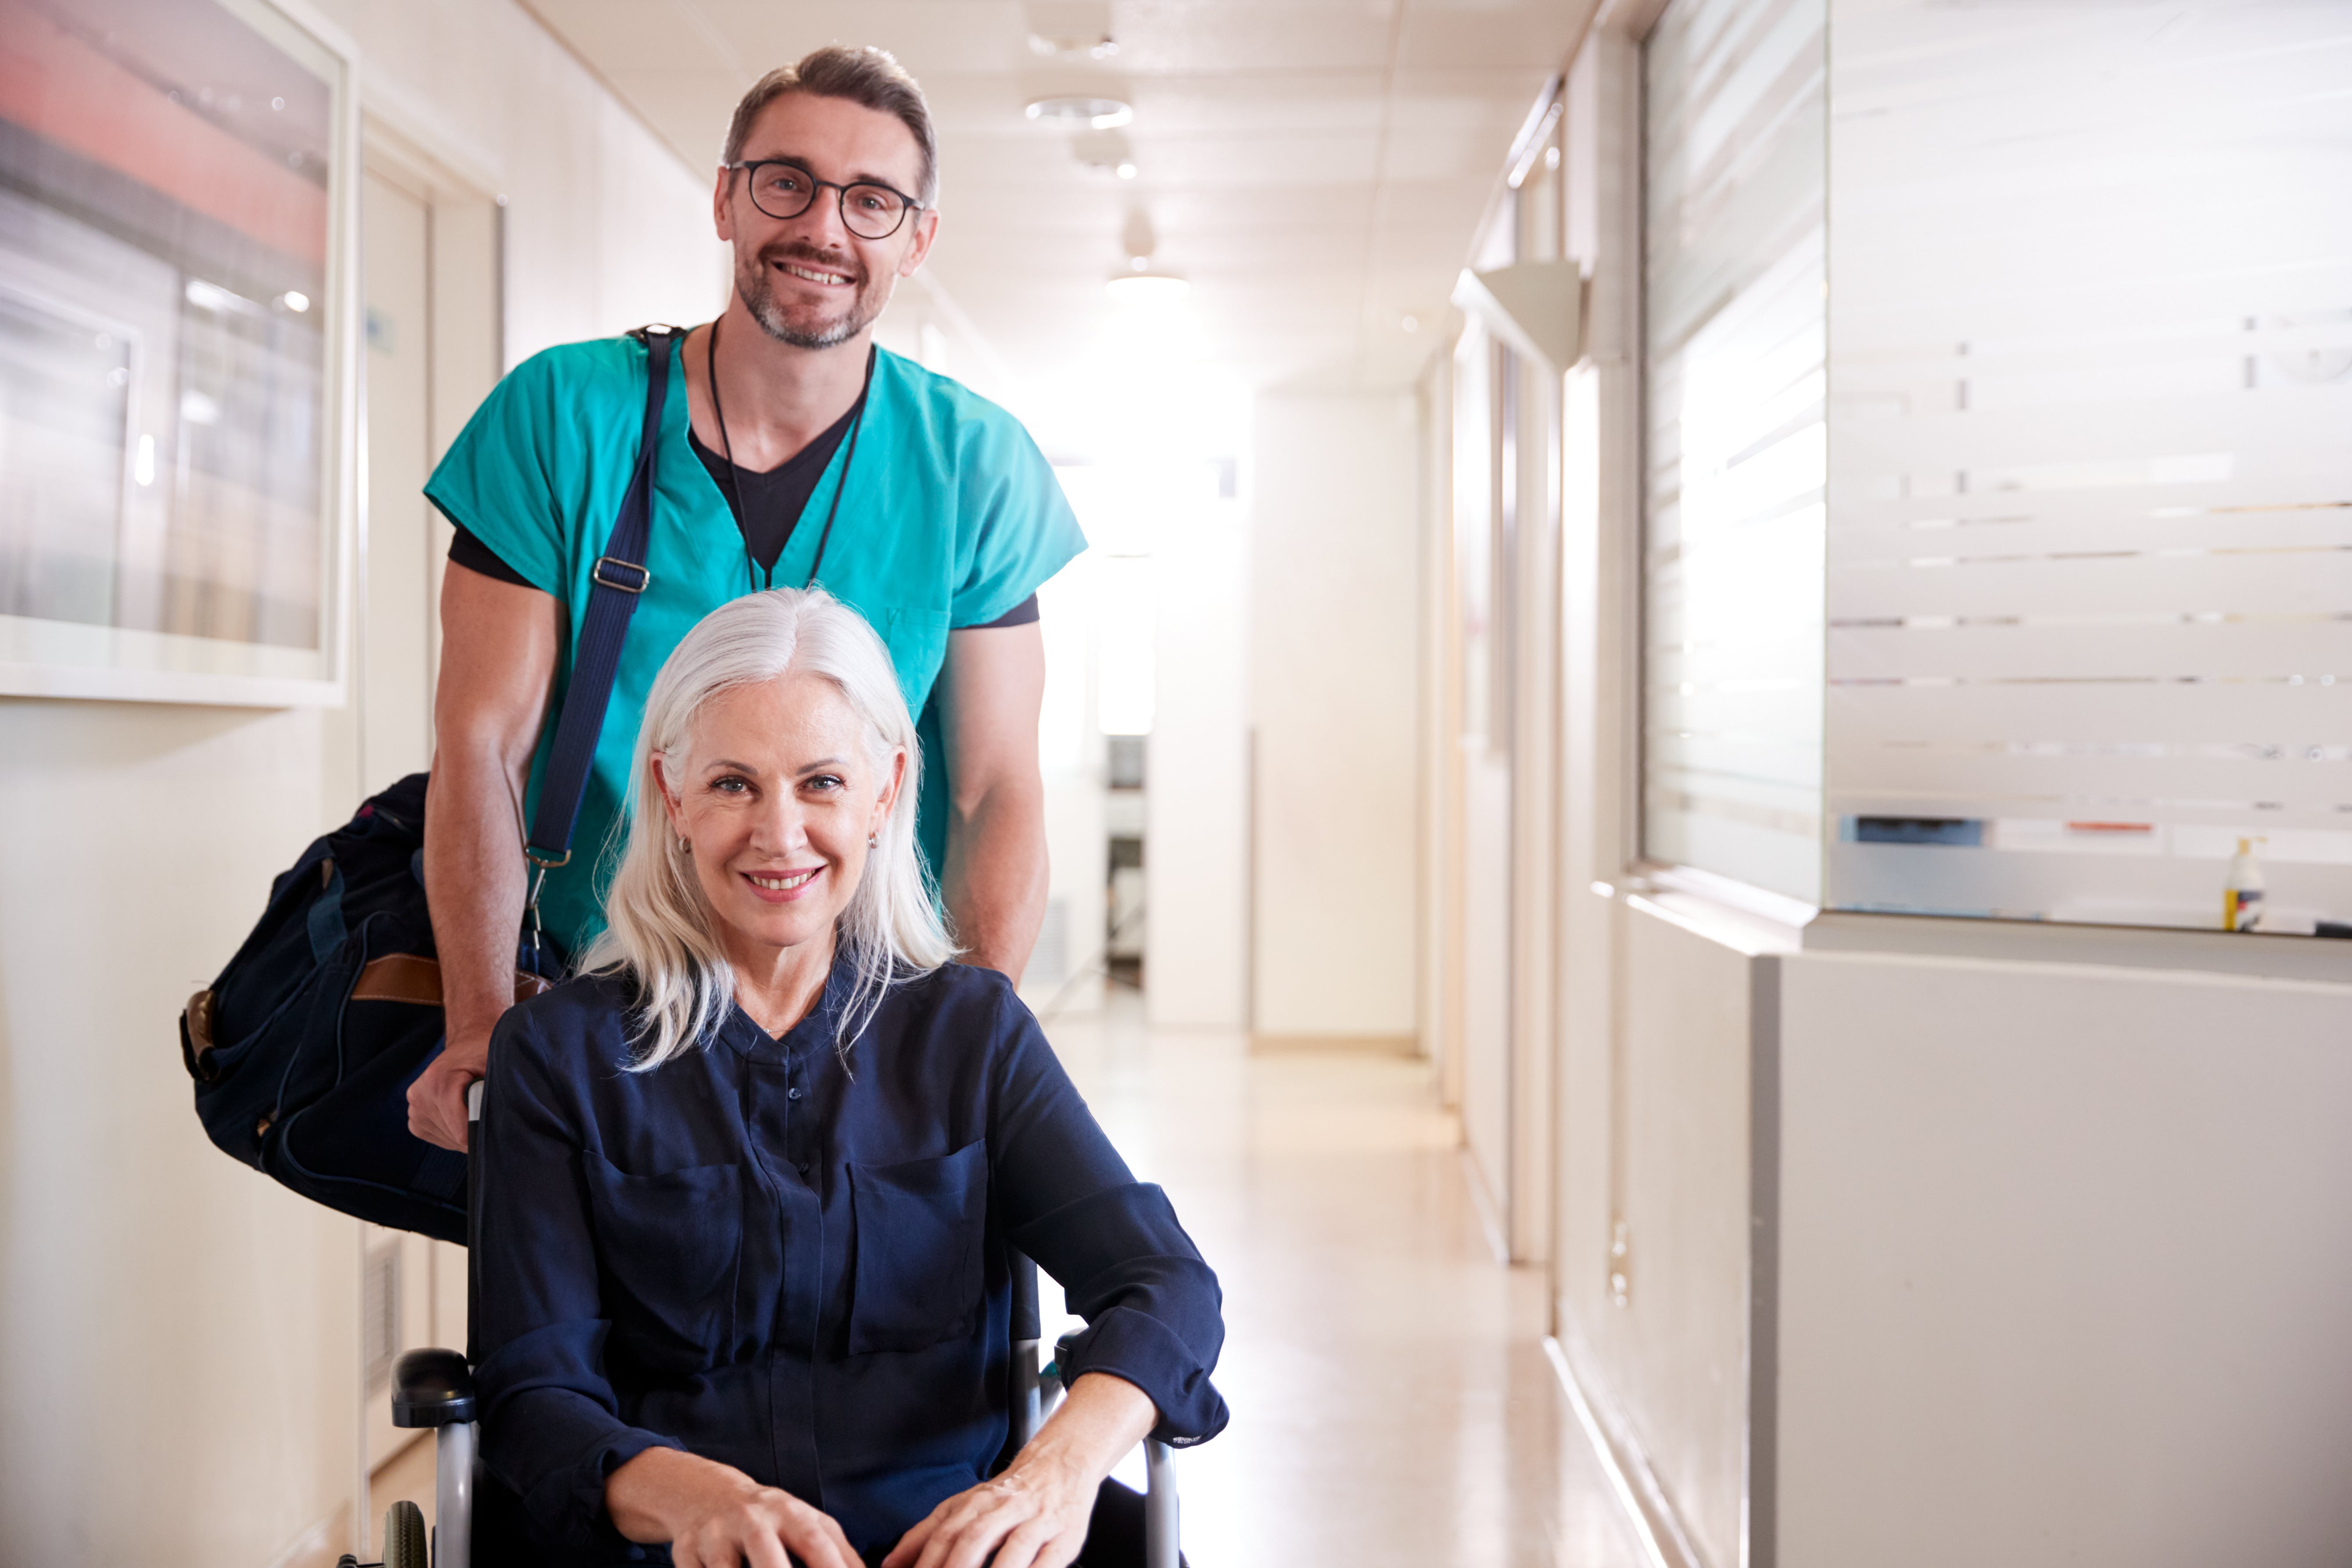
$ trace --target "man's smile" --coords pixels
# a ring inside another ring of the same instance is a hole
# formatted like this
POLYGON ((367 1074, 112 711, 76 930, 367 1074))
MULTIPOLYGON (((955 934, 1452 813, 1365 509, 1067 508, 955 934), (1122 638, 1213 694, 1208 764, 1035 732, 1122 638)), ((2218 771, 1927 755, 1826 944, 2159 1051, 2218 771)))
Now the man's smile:
POLYGON ((777 264, 782 270, 797 278, 818 285, 835 287, 849 285, 855 280, 847 275, 835 271, 825 270, 793 262, 782 262, 777 264))

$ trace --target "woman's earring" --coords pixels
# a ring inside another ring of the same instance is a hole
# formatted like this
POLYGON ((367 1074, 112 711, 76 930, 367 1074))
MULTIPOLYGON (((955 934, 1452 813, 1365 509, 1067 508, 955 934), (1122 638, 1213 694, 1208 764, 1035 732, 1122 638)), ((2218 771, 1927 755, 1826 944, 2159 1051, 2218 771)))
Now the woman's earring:
POLYGON ((677 840, 678 850, 681 854, 691 855, 691 843, 689 839, 682 835, 677 840))
POLYGON ((878 832, 869 833, 868 843, 869 848, 878 847, 878 832))

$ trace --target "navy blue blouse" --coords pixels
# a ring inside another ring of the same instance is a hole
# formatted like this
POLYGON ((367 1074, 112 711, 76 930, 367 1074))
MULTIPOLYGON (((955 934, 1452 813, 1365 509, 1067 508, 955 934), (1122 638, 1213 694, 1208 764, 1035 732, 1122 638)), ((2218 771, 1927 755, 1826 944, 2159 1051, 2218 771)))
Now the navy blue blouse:
POLYGON ((1215 1435, 1228 1417, 1209 1376, 1223 1341, 1220 1288, 1159 1186, 1134 1181, 1007 981, 993 971, 951 965, 894 988, 843 1063, 833 1035, 852 973, 842 958, 812 1015, 778 1040, 734 1009, 709 1043, 644 1074, 628 1073, 631 983, 611 975, 575 979, 507 1013, 493 1040, 479 1144, 478 1317, 474 1329, 487 1465, 521 1496, 537 1534, 580 1562, 662 1559, 666 1550, 628 1548, 605 1515, 602 1491, 611 1470, 652 1446, 677 1447, 730 1464, 833 1515, 862 1554, 882 1551, 944 1499, 982 1480, 1006 1437, 1011 1248, 1025 1252, 1064 1285, 1070 1309, 1088 1320, 1066 1371, 1115 1373, 1154 1399, 1161 1440, 1186 1446, 1215 1435))

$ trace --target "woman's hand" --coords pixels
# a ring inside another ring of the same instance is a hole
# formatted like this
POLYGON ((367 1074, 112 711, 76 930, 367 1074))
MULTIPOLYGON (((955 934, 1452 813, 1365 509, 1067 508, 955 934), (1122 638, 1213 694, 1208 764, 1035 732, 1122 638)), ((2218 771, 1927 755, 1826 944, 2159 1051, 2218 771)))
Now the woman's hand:
POLYGON ((1066 1568, 1082 1548, 1101 1479, 1059 1467, 1016 1464, 991 1480, 947 1500, 905 1535, 884 1561, 883 1568, 1066 1568))
POLYGON ((884 1561, 885 1568, 1065 1568, 1079 1554, 1100 1486, 1115 1464, 1158 1423, 1158 1414, 1150 1397, 1123 1379, 1104 1373, 1080 1375, 1055 1413, 1002 1475, 947 1500, 905 1535, 884 1561))
POLYGON ((764 1487, 734 1468, 674 1449, 653 1448, 622 1465, 606 1479, 605 1504, 616 1529, 627 1539, 642 1543, 669 1543, 675 1568, 793 1568, 793 1559, 808 1568, 862 1568, 835 1521, 780 1489, 764 1487))

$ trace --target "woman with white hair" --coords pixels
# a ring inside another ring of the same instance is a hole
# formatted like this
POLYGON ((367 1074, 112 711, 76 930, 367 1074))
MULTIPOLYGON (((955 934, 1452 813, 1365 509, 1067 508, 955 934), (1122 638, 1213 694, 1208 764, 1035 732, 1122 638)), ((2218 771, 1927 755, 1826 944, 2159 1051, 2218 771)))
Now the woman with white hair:
POLYGON ((636 751, 634 815, 607 899, 608 927, 577 978, 506 1014, 490 1056, 482 1128, 477 1368, 488 1469, 520 1495, 541 1550, 563 1563, 663 1561, 686 1568, 889 1567, 1059 1568, 1139 1555, 1139 1510, 1113 1509, 1109 1468, 1144 1435, 1189 1445, 1222 1429, 1226 1408, 1209 1379, 1223 1337, 1218 1285, 1159 1187, 1134 1182, 1002 975, 953 963, 914 841, 919 747, 885 647, 859 614, 819 591, 774 590, 724 604, 678 644, 653 685, 636 751), (1011 1249, 1053 1272, 1088 1326, 1063 1364, 1069 1396, 1004 1473, 988 1478, 1007 1430, 1011 1249))

